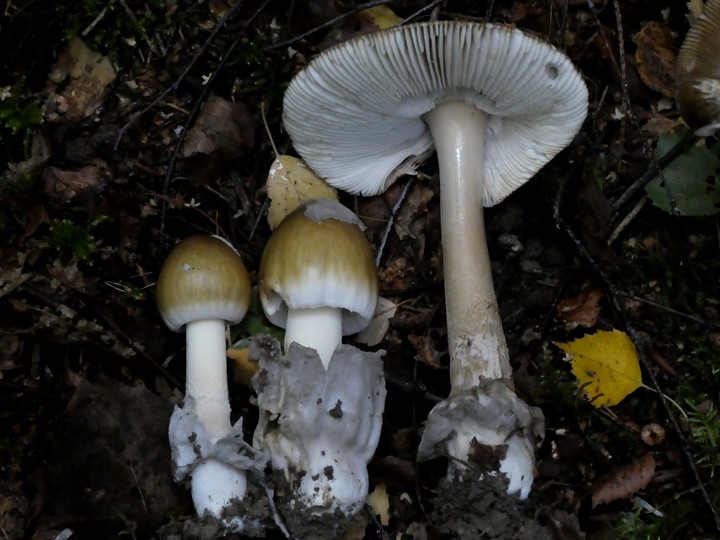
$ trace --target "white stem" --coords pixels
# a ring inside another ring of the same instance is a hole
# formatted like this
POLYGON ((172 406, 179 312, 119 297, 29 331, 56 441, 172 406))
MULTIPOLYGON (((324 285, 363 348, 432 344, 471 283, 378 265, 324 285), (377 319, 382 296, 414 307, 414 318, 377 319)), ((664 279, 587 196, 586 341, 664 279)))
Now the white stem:
POLYGON ((342 310, 337 308, 325 307, 297 309, 289 309, 287 318, 284 345, 286 351, 291 343, 295 342, 299 344, 316 350, 326 370, 327 370, 332 355, 337 347, 342 341, 342 310))
POLYGON ((201 320, 186 324, 186 398, 191 398, 195 406, 195 414, 212 440, 217 440, 227 434, 231 428, 227 373, 225 322, 221 320, 201 320))
POLYGON ((438 158, 440 181, 441 221, 450 366, 451 394, 476 387, 479 379, 504 379, 511 385, 511 370, 494 288, 484 227, 482 199, 484 154, 487 114, 472 106, 461 102, 449 102, 438 106, 424 117, 433 137, 438 158))

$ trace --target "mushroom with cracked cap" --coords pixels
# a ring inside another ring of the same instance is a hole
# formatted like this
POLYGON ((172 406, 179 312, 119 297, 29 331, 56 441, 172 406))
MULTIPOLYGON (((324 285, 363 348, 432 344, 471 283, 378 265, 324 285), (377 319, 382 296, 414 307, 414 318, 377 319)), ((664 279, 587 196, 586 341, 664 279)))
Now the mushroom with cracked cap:
MULTIPOLYGON (((511 369, 492 279, 483 219, 483 207, 497 204, 536 173, 574 138, 587 114, 588 94, 581 77, 564 52, 529 34, 503 25, 444 21, 409 25, 365 35, 322 52, 292 80, 284 96, 283 122, 299 154, 327 183, 350 192, 371 195, 381 192, 400 175, 413 171, 419 161, 435 149, 439 163, 441 219, 452 396, 432 410, 419 456, 427 459, 442 451, 452 454, 454 472, 465 470, 456 463, 467 460, 470 441, 458 442, 456 437, 485 437, 467 402, 485 380, 504 387, 491 389, 488 395, 502 394, 527 408, 514 394, 511 369), (429 439, 431 434, 453 438, 444 442, 429 439)), ((494 446, 513 432, 528 441, 521 452, 507 452, 507 459, 515 462, 516 454, 531 452, 529 458, 500 470, 509 477, 509 492, 526 497, 530 490, 534 460, 531 441, 539 426, 521 425, 517 415, 508 414, 507 421, 488 430, 511 429, 509 433, 498 433, 486 443, 494 446)), ((537 411, 521 417, 533 424, 537 411)))

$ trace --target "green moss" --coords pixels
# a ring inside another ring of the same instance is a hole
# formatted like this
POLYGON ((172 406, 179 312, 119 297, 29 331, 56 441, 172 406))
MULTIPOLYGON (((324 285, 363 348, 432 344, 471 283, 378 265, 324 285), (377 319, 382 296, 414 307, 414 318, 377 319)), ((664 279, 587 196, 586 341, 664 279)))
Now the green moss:
POLYGON ((67 219, 56 220, 51 226, 48 243, 58 251, 70 253, 79 260, 92 264, 92 256, 98 248, 98 244, 93 234, 93 229, 100 223, 106 219, 103 216, 92 221, 87 226, 78 225, 67 219))
POLYGON ((32 134, 37 127, 43 123, 43 111, 37 97, 24 95, 24 81, 20 80, 11 86, 0 88, 0 126, 9 132, 12 136, 17 137, 21 140, 26 151, 32 134))

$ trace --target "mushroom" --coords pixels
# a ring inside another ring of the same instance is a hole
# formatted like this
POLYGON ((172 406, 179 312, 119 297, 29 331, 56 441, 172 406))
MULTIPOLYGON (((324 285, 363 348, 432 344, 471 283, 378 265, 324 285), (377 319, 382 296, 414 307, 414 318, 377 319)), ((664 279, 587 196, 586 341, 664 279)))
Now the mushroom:
POLYGON ((676 100, 680 113, 690 127, 695 130, 695 134, 702 137, 713 135, 720 127, 720 59, 718 55, 720 48, 720 0, 708 0, 687 34, 677 56, 675 77, 676 85, 676 100))
MULTIPOLYGON (((483 220, 483 207, 496 204, 525 182, 572 140, 586 117, 588 94, 582 79, 565 54, 536 37, 507 26, 447 21, 409 25, 362 36, 321 53, 291 81, 284 98, 284 124, 299 154, 330 185, 367 196, 381 192, 398 176, 414 170, 417 164, 435 148, 439 165, 442 232, 451 387, 450 400, 437 406, 428 423, 440 421, 442 409, 459 411, 457 402, 469 399, 482 380, 500 381, 514 397, 511 369, 493 285, 483 220)), ((441 446, 459 460, 467 460, 468 441, 460 444, 423 440, 419 457, 433 457, 441 446)), ((426 433, 469 434, 471 420, 457 413, 447 429, 426 429, 426 433)), ((532 475, 524 466, 521 483, 510 481, 511 491, 527 496, 532 475)), ((511 425, 513 429, 530 437, 535 427, 511 425)))
POLYGON ((196 235, 180 241, 168 255, 158 278, 156 299, 160 315, 169 330, 186 332, 186 387, 183 408, 176 407, 171 418, 169 431, 175 478, 179 481, 190 475, 193 501, 199 516, 207 512, 220 519, 224 511, 235 499, 242 499, 246 490, 246 468, 256 465, 262 467, 262 459, 251 451, 239 452, 243 445, 241 423, 231 426, 226 363, 226 324, 238 323, 245 316, 250 300, 250 278, 239 254, 229 243, 219 237, 196 235))
POLYGON ((258 273, 259 294, 265 314, 272 323, 285 328, 285 352, 293 341, 316 350, 326 368, 335 349, 341 343, 343 335, 354 334, 367 326, 372 318, 378 295, 377 272, 371 249, 363 233, 364 226, 354 213, 336 201, 329 199, 314 199, 289 214, 274 231, 265 248, 258 273))
POLYGON ((290 485, 291 499, 284 502, 293 509, 289 521, 324 519, 323 524, 341 528, 339 518, 352 516, 360 510, 368 493, 367 464, 373 455, 379 439, 386 392, 380 353, 369 353, 341 343, 342 335, 358 332, 370 322, 377 300, 377 272, 370 246, 362 231, 362 224, 355 214, 335 200, 316 199, 299 206, 280 223, 267 243, 260 263, 258 288, 264 311, 273 323, 286 327, 284 356, 271 340, 253 340, 250 356, 259 362, 260 371, 253 378, 259 411, 259 420, 253 439, 254 446, 269 455, 273 469, 281 471, 290 485))

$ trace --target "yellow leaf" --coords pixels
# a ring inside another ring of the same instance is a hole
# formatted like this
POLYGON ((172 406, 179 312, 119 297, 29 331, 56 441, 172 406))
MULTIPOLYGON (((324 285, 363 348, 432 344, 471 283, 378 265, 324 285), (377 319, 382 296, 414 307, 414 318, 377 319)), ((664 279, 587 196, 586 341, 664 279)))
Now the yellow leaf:
POLYGON ((702 12, 704 4, 702 0, 691 0, 686 3, 689 13, 689 17, 691 21, 699 17, 702 12))
POLYGON ((249 359, 249 347, 238 349, 230 348, 225 352, 230 361, 230 367, 233 374, 234 381, 239 383, 248 388, 253 389, 251 381, 252 377, 259 369, 257 362, 249 359))
POLYGON ((615 405, 636 389, 643 385, 638 358, 634 345, 626 334, 618 330, 601 331, 567 343, 554 343, 571 357, 572 372, 578 379, 579 386, 583 388, 592 404, 597 407, 615 405))
POLYGON ((288 214, 298 206, 308 200, 318 198, 338 199, 336 190, 319 178, 314 173, 301 159, 290 156, 281 155, 276 158, 271 167, 266 183, 267 193, 271 203, 268 213, 268 222, 271 229, 275 228, 284 218, 288 214))
POLYGON ((374 6, 360 12, 360 15, 366 17, 371 21, 380 29, 386 29, 394 26, 401 22, 403 19, 397 16, 391 9, 384 5, 374 6))

